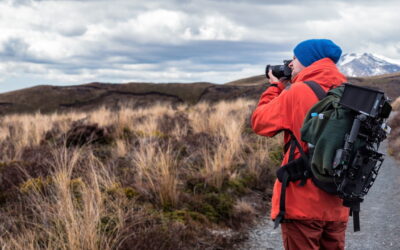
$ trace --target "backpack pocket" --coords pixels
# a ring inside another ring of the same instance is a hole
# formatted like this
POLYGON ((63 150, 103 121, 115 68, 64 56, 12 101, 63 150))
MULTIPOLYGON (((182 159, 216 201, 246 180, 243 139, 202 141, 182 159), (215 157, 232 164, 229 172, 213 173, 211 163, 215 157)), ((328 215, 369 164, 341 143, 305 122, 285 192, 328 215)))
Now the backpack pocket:
POLYGON ((351 131, 353 113, 347 109, 334 108, 331 106, 333 108, 319 113, 311 118, 305 121, 301 130, 302 140, 314 145, 313 154, 310 156, 311 160, 311 169, 315 177, 321 181, 326 182, 333 182, 333 174, 332 165, 337 149, 342 148, 344 144, 345 135, 351 131))

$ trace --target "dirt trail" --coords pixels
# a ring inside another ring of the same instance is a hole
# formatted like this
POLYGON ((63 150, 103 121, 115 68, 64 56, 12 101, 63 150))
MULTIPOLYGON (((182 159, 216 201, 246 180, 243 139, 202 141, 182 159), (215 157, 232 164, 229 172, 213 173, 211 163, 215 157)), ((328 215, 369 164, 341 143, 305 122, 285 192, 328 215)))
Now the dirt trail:
MULTIPOLYGON (((352 217, 349 220, 346 237, 346 249, 353 250, 361 250, 400 249, 400 167, 391 156, 386 156, 385 160, 375 183, 369 192, 361 206, 360 220, 361 222, 361 232, 353 232, 352 217)), ((236 248, 239 249, 252 249, 256 250, 261 249, 282 249, 281 236, 280 229, 273 230, 273 224, 266 216, 249 234, 249 239, 236 248)), ((387 152, 387 141, 381 147, 380 151, 387 152)))

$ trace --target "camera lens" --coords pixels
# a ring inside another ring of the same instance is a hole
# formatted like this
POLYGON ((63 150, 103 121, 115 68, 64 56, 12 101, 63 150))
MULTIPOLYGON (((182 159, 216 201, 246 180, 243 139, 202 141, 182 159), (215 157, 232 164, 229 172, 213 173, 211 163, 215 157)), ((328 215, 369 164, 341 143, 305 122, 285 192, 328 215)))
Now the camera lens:
POLYGON ((267 65, 265 71, 266 78, 269 79, 268 73, 270 69, 271 70, 273 75, 279 79, 283 77, 290 79, 292 71, 289 67, 291 60, 284 60, 284 64, 282 65, 267 65))

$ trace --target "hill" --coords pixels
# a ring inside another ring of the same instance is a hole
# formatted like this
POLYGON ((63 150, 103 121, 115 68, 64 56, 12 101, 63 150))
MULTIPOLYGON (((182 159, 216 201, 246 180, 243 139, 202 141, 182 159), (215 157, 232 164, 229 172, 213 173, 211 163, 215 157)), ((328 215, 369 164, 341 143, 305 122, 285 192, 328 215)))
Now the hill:
POLYGON ((365 77, 362 78, 358 77, 350 77, 348 78, 349 82, 362 86, 365 86, 379 89, 385 92, 388 96, 390 99, 395 100, 399 95, 400 97, 400 74, 398 71, 397 73, 387 74, 377 76, 365 77))
POLYGON ((0 95, 0 114, 17 113, 27 113, 34 112, 39 110, 44 113, 77 109, 82 110, 89 110, 104 105, 111 108, 116 108, 122 105, 134 107, 133 108, 147 106, 159 102, 165 102, 173 104, 186 103, 193 104, 202 101, 214 102, 220 100, 232 100, 242 97, 257 98, 266 86, 259 85, 255 86, 235 86, 223 85, 201 82, 203 83, 190 83, 186 84, 178 83, 159 84, 149 83, 131 83, 121 84, 91 83, 82 85, 61 87, 59 86, 39 86, 6 93, 0 95))
MULTIPOLYGON (((361 86, 369 87, 382 90, 393 100, 400 96, 400 72, 396 72, 398 73, 386 74, 377 76, 365 77, 348 77, 348 82, 361 86)), ((267 82, 264 75, 256 76, 237 80, 224 84, 231 86, 249 86, 260 85, 267 82)))
MULTIPOLYGON (((176 105, 182 103, 194 104, 202 101, 213 102, 224 100, 233 100, 241 97, 257 100, 268 85, 264 75, 259 75, 230 82, 223 84, 216 84, 204 82, 190 83, 165 83, 161 84, 149 83, 129 83, 121 84, 99 83, 98 82, 74 86, 53 86, 43 85, 11 92, 0 94, 0 114, 19 113, 28 113, 39 111, 46 113, 55 111, 80 110, 91 110, 100 106, 106 106, 110 108, 117 108, 122 105, 136 108, 151 105, 157 102, 164 102, 176 105)), ((392 100, 400 95, 400 73, 369 77, 350 77, 349 82, 362 86, 378 88, 384 91, 392 100)))

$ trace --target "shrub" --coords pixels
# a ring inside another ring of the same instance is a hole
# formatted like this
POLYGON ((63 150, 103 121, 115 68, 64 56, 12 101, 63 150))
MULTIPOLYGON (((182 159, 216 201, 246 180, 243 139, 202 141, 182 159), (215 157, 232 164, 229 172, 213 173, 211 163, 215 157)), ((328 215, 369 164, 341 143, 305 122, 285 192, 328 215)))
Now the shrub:
POLYGON ((268 139, 255 136, 250 130, 249 119, 254 102, 245 100, 238 100, 233 102, 201 103, 192 106, 180 105, 175 107, 158 104, 151 107, 133 110, 125 107, 112 111, 104 107, 89 113, 80 113, 17 115, 4 117, 0 125, 0 232, 0 245, 10 249, 197 249, 204 247, 199 241, 209 245, 218 244, 215 248, 222 247, 227 241, 218 239, 209 228, 224 230, 229 227, 236 229, 251 223, 256 211, 243 198, 262 191, 268 197, 274 178, 272 174, 281 161, 281 146, 277 139, 268 139))

